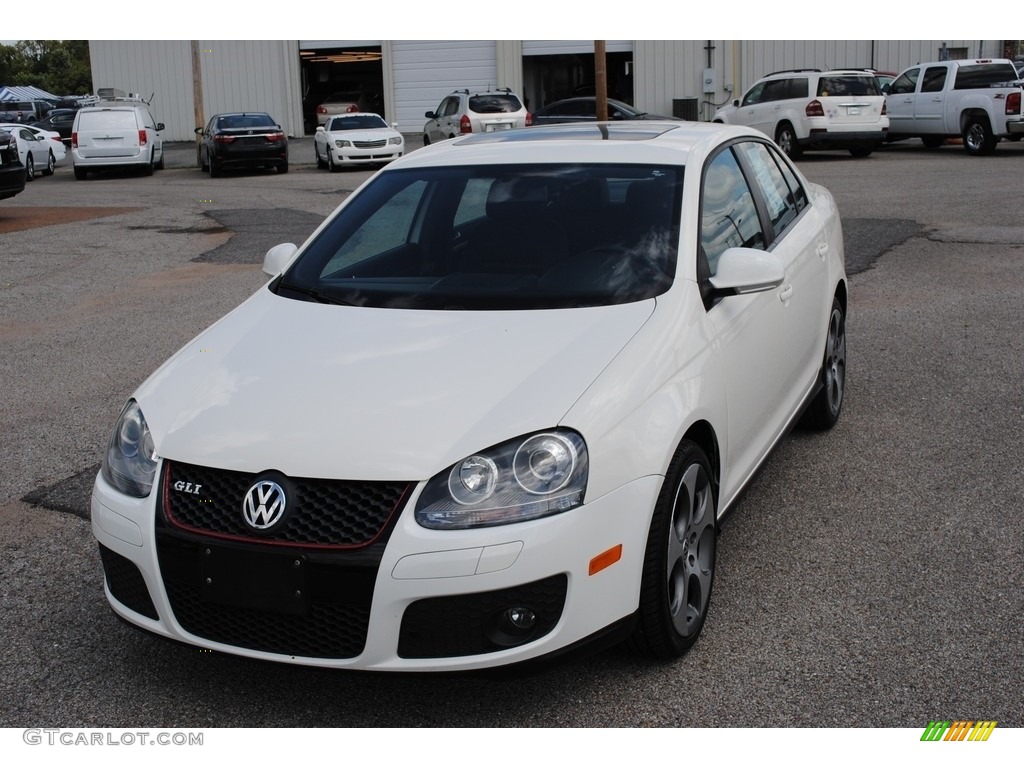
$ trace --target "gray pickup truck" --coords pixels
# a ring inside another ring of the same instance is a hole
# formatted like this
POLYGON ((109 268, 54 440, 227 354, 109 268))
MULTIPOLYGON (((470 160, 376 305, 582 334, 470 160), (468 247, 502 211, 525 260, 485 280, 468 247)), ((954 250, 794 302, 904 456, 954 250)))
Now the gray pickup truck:
POLYGON ((887 90, 886 109, 890 124, 887 140, 892 141, 914 137, 921 138, 926 146, 936 147, 953 137, 961 137, 966 151, 973 155, 986 155, 992 152, 1001 138, 1016 140, 1024 136, 1024 116, 1022 112, 1022 88, 1012 62, 1007 59, 971 59, 918 64, 901 72, 887 90))

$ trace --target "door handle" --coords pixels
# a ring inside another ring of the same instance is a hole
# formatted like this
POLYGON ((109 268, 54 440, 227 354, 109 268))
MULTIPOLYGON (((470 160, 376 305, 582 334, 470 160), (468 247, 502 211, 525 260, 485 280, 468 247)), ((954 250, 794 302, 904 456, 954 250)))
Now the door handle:
POLYGON ((793 293, 793 288, 792 284, 786 284, 780 289, 779 296, 780 300, 784 303, 788 301, 792 297, 793 293))
POLYGON ((827 242, 822 242, 818 244, 816 249, 817 255, 824 260, 829 250, 829 246, 827 242))

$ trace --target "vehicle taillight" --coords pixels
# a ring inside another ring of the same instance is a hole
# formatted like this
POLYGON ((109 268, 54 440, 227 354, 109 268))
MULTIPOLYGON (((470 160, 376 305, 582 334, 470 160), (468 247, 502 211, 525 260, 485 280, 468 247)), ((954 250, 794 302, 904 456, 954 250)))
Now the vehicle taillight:
POLYGON ((282 132, 277 132, 273 133, 266 134, 266 140, 270 142, 274 142, 281 141, 285 139, 285 134, 282 132))
POLYGON ((347 108, 346 112, 350 113, 354 113, 359 112, 359 106, 356 104, 352 104, 347 108))
POLYGON ((323 105, 319 105, 315 111, 319 114, 327 114, 328 112, 327 108, 323 105))
POLYGON ((885 101, 883 101, 881 112, 882 117, 883 116, 887 115, 887 105, 885 101))
POLYGON ((230 144, 235 140, 235 136, 229 135, 214 135, 213 139, 215 143, 224 144, 230 144))
POLYGON ((472 127, 471 122, 468 115, 463 114, 460 120, 460 133, 467 134, 472 133, 472 127))
POLYGON ((525 120, 525 126, 529 127, 533 125, 533 117, 531 113, 527 112, 525 120))
POLYGON ((147 144, 147 135, 145 129, 140 129, 138 132, 139 142, 139 146, 142 147, 147 144))
POLYGON ((1005 114, 1010 115, 1018 115, 1021 110, 1021 103, 1022 99, 1020 90, 1016 90, 1008 95, 1006 101, 1005 114))
POLYGON ((807 117, 824 117, 824 111, 821 102, 817 100, 814 100, 806 105, 805 113, 807 117))
POLYGON ((77 132, 72 132, 71 138, 71 142, 72 148, 78 148, 78 137, 77 132))

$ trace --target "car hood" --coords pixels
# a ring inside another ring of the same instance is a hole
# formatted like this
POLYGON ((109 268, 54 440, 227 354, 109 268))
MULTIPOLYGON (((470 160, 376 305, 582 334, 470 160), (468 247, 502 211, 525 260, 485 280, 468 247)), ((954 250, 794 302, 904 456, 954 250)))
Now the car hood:
POLYGON ((464 457, 515 436, 557 425, 566 412, 652 314, 655 301, 592 308, 504 312, 422 311, 333 306, 282 298, 264 289, 179 351, 135 393, 153 434, 157 454, 169 459, 247 472, 275 469, 293 476, 371 480, 422 480, 464 457))

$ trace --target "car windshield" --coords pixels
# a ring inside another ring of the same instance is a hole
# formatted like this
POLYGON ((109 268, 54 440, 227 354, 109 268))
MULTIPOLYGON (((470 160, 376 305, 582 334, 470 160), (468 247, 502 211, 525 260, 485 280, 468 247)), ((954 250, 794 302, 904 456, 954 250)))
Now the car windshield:
POLYGON ((369 129, 386 128, 388 127, 386 123, 380 116, 372 115, 360 115, 356 116, 337 117, 332 119, 327 128, 328 131, 361 130, 369 129))
POLYGON ((228 115, 220 116, 217 121, 217 128, 222 129, 241 129, 263 127, 277 127, 268 114, 260 113, 250 113, 248 114, 228 115))
POLYGON ((873 74, 851 75, 824 76, 819 79, 817 92, 817 96, 823 97, 832 96, 881 96, 882 94, 877 80, 873 74))
POLYGON ((507 165, 408 169, 383 172, 345 206, 276 283, 273 290, 290 298, 361 306, 456 310, 543 309, 617 304, 653 298, 669 288, 676 272, 683 167, 615 164, 507 165))
POLYGON ((523 107, 517 96, 504 94, 479 94, 469 97, 469 110, 479 114, 492 114, 517 112, 523 107))

